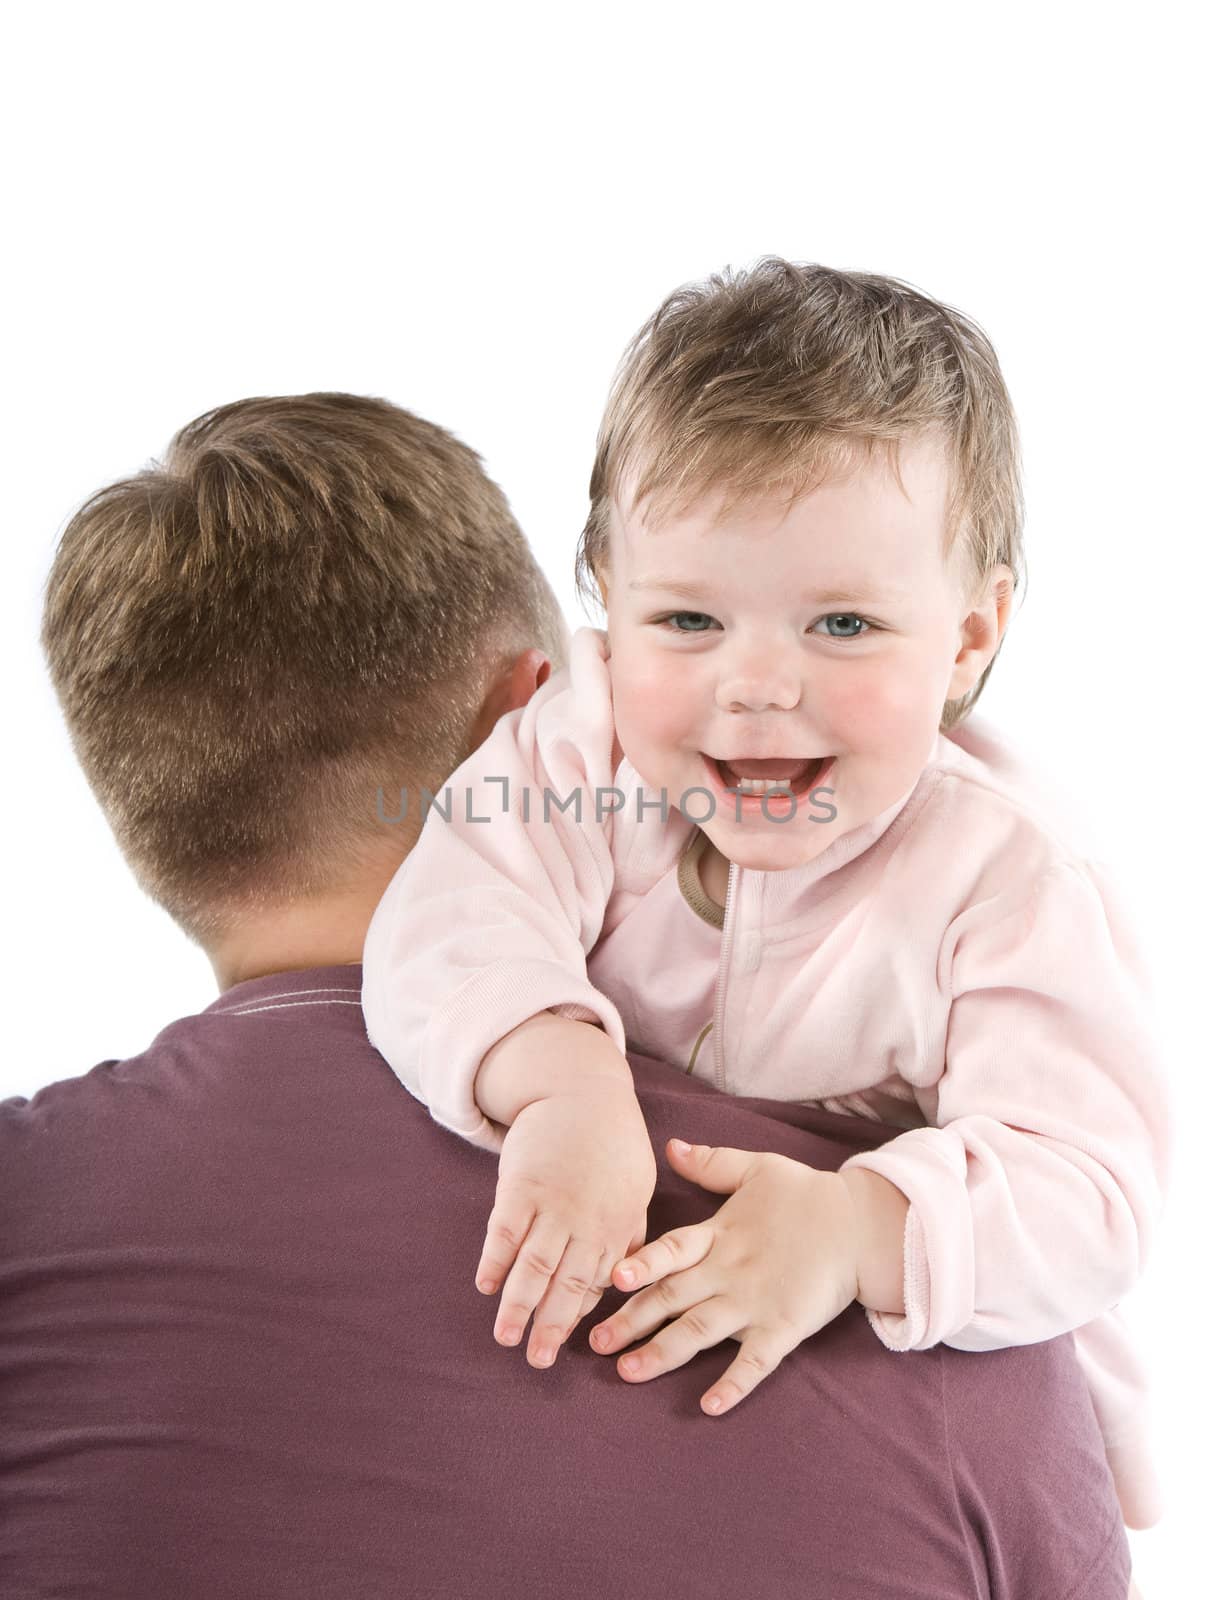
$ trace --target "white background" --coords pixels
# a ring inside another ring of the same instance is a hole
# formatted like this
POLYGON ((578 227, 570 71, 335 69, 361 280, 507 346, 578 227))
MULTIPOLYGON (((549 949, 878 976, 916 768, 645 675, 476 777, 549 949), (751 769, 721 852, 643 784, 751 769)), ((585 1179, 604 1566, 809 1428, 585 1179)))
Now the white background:
MULTIPOLYGON (((982 706, 1074 799, 1129 892, 1157 981, 1182 1129, 1203 1114, 1198 1019, 1203 891, 1197 786, 1203 577, 1200 478, 1202 273, 1188 233, 1199 203, 1201 129, 1187 110, 1198 79, 1183 6, 1056 6, 1036 12, 958 5, 633 5, 605 7, 52 6, 27 9, 6 47, 5 533, 4 649, 10 1042, 0 1067, 0 1094, 17 1094, 143 1048, 164 1023, 215 998, 207 961, 133 885, 73 760, 36 648, 41 586, 61 524, 88 492, 159 453, 176 427, 211 406, 245 395, 338 389, 384 395, 451 428, 480 451, 507 492, 573 622, 572 564, 601 404, 622 345, 668 290, 684 280, 769 253, 902 277, 975 317, 994 340, 1019 414, 1025 450, 1030 588, 982 706)), ((1171 1508, 1159 1529, 1132 1538, 1147 1599, 1196 1586, 1201 1378, 1192 1306, 1200 1292, 1200 1202, 1186 1137, 1158 1258, 1131 1303, 1153 1367, 1171 1508)))

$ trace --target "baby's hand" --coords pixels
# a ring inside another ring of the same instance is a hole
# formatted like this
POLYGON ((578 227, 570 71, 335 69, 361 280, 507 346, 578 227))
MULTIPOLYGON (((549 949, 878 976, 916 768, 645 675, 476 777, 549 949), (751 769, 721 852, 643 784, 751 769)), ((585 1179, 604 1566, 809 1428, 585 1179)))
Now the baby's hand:
POLYGON ((584 1314, 595 1307, 618 1261, 645 1242, 646 1212, 656 1183, 656 1163, 640 1107, 630 1081, 592 1076, 529 1104, 520 1111, 503 1140, 495 1202, 477 1272, 477 1287, 492 1294, 506 1274, 495 1330, 496 1340, 505 1345, 519 1344, 530 1313, 536 1310, 527 1352, 530 1365, 551 1366, 558 1349, 584 1314))
POLYGON ((679 1141, 669 1141, 674 1168, 704 1188, 732 1195, 710 1221, 669 1231, 617 1267, 614 1281, 622 1290, 649 1285, 591 1331, 591 1344, 600 1352, 611 1353, 669 1323, 654 1340, 621 1359, 617 1368, 623 1378, 641 1382, 683 1365, 697 1353, 730 1337, 740 1341, 742 1350, 700 1402, 711 1415, 730 1409, 776 1368, 785 1355, 843 1311, 857 1295, 858 1232, 853 1200, 840 1175, 815 1169, 781 1155, 701 1146, 678 1148, 679 1141))

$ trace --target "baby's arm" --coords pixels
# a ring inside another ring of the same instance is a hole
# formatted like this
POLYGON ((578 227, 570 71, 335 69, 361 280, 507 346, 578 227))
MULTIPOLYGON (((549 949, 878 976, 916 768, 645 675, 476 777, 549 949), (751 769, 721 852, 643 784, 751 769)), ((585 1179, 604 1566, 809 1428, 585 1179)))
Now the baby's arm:
POLYGON ((514 1344, 534 1310, 528 1360, 544 1366, 605 1287, 614 1263, 642 1242, 656 1167, 624 1052, 624 1032, 616 1007, 588 981, 585 956, 598 938, 614 881, 609 808, 614 739, 608 678, 598 635, 584 629, 572 642, 570 682, 555 676, 522 711, 509 714, 448 783, 446 815, 433 811, 373 918, 364 952, 364 1008, 369 1037, 407 1088, 428 1107, 434 1119, 472 1142, 500 1152, 498 1186, 478 1270, 479 1287, 492 1293, 505 1278, 495 1337, 514 1344))
POLYGON ((843 1171, 865 1169, 891 1181, 909 1201, 903 1252, 903 1313, 870 1312, 878 1336, 893 1349, 927 1348, 940 1341, 968 1351, 1035 1342, 1081 1327, 1122 1300, 1146 1261, 1163 1201, 1171 1134, 1167 1084, 1148 1024, 1149 1006, 1133 945, 1108 888, 1089 864, 1068 861, 1054 866, 1009 909, 992 900, 973 907, 952 923, 939 960, 939 979, 951 987, 945 1073, 937 1085, 935 1126, 908 1132, 844 1164, 843 1171))
POLYGON ((499 1151, 505 1128, 488 1117, 475 1097, 475 1077, 485 1054, 516 1026, 544 1011, 600 1026, 622 1062, 626 1043, 619 1013, 586 976, 586 955, 597 939, 614 881, 609 815, 596 806, 596 793, 611 784, 613 735, 609 681, 597 634, 583 629, 572 641, 570 676, 555 675, 523 709, 503 717, 483 746, 458 769, 438 797, 449 817, 432 809, 415 846, 388 888, 370 926, 364 949, 364 1009, 369 1037, 408 1090, 427 1105, 434 1119, 472 1142, 499 1151))

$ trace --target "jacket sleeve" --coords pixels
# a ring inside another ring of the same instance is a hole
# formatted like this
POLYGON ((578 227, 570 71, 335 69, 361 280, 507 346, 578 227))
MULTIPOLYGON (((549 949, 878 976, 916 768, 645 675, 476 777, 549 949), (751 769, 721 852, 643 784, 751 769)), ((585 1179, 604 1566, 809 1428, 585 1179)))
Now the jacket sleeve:
POLYGON ((544 1010, 600 1024, 620 1050, 626 1045, 617 1009, 587 978, 586 956, 597 940, 614 880, 611 843, 613 729, 609 676, 600 633, 582 628, 572 639, 569 671, 550 678, 525 707, 504 716, 478 751, 459 767, 428 813, 417 842, 393 879, 372 920, 364 949, 363 1002, 368 1036, 409 1091, 427 1105, 434 1119, 471 1142, 498 1151, 505 1131, 483 1115, 474 1098, 474 1080, 484 1054, 510 1030, 544 1010))
POLYGON ((951 986, 945 1069, 938 1083, 935 1126, 910 1131, 843 1164, 880 1172, 909 1199, 904 1241, 904 1315, 867 1312, 878 1337, 892 1350, 927 1348, 941 1341, 958 1349, 981 1350, 1042 1341, 1082 1326, 1120 1302, 1144 1267, 1167 1190, 1171 1129, 1167 1084, 1149 1020, 1151 1004, 1136 948, 1106 880, 1091 863, 1067 860, 1050 867, 1010 911, 993 898, 956 916, 943 943, 938 978, 951 986))

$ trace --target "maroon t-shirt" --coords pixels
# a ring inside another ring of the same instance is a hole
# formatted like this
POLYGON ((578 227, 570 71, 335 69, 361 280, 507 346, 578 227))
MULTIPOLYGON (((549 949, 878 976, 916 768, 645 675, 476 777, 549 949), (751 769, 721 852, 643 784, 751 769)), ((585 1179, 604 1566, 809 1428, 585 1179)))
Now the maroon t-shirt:
MULTIPOLYGON (((886 1351, 856 1305, 802 1345, 741 1405, 718 1419, 703 1414, 698 1399, 736 1353, 730 1340, 648 1385, 626 1385, 586 1336, 624 1298, 611 1290, 546 1372, 491 1338, 497 1299, 478 1295, 473 1280, 495 1187, 497 1159, 433 1123, 366 1041, 359 1003, 360 968, 348 965, 250 980, 164 1030, 143 1054, 0 1106, 0 1592, 7 1600, 67 1596, 91 1600, 490 1600, 628 1596, 851 1600, 1123 1600, 1131 1563, 1101 1441, 1069 1339, 994 1353, 886 1351)), ((732 1099, 668 1067, 636 1058, 633 1071, 660 1166, 648 1235, 710 1215, 724 1199, 689 1185, 664 1164, 665 1138, 777 1151, 829 1170, 885 1133, 864 1121, 765 1100, 732 1099)))

